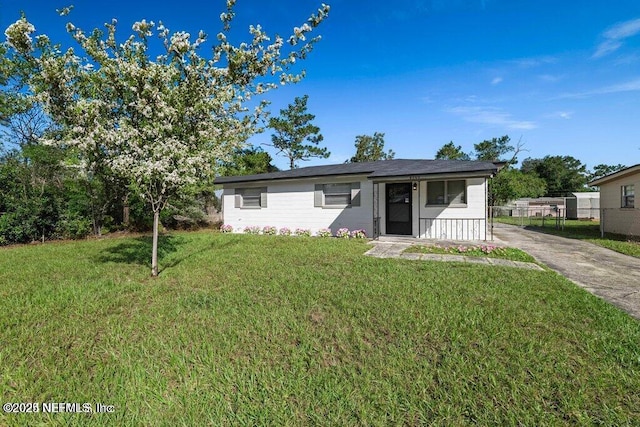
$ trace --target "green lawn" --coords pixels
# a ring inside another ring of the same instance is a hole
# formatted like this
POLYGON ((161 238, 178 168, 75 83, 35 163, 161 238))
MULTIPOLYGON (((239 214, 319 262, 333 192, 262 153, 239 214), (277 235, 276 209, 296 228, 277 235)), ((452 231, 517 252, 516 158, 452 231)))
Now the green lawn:
POLYGON ((627 236, 607 233, 602 238, 598 222, 592 221, 566 220, 563 227, 557 229, 555 219, 529 218, 499 217, 494 220, 503 223, 517 225, 523 225, 528 228, 536 229, 544 232, 569 238, 573 238, 587 241, 624 254, 640 258, 640 241, 637 239, 631 239, 627 236))
POLYGON ((361 256, 369 246, 356 240, 229 235, 202 233, 175 233, 161 239, 161 273, 158 279, 149 278, 150 239, 124 238, 18 247, 0 249, 0 394, 2 402, 83 402, 115 405, 114 414, 0 414, 0 425, 341 425, 552 425, 565 424, 640 425, 640 323, 554 273, 458 263, 417 262, 361 256))
POLYGON ((503 247, 499 247, 491 245, 476 245, 472 246, 462 245, 419 244, 411 246, 403 252, 410 253, 435 254, 444 254, 459 255, 475 257, 484 257, 511 260, 512 261, 528 262, 535 263, 535 258, 523 251, 515 248, 503 247))

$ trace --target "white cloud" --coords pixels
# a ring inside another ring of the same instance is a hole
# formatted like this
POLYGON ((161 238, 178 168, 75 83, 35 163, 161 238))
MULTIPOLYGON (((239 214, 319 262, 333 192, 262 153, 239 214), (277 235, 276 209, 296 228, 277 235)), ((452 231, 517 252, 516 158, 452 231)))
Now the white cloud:
POLYGON ((602 33, 603 41, 597 46, 592 58, 600 58, 616 51, 623 45, 623 41, 640 33, 640 18, 635 19, 619 23, 613 26, 604 32, 602 33))
POLYGON ((587 98, 592 96, 612 94, 616 93, 631 92, 640 91, 640 77, 638 79, 613 85, 603 87, 585 91, 581 92, 569 93, 563 94, 558 97, 558 99, 573 98, 587 98))
POLYGON ((555 119, 563 119, 568 120, 572 118, 574 113, 575 112, 569 111, 556 111, 556 112, 549 114, 545 116, 546 118, 555 119))
POLYGON ((498 126, 513 130, 530 130, 536 128, 537 126, 534 122, 530 121, 517 120, 513 119, 511 115, 498 108, 492 107, 465 107, 461 106, 448 109, 445 111, 460 116, 468 122, 477 123, 493 126, 498 126))
POLYGON ((496 77, 491 81, 491 85, 496 85, 502 82, 503 80, 503 78, 501 77, 496 77))
POLYGON ((559 81, 563 78, 562 76, 558 76, 549 74, 544 74, 538 76, 540 80, 550 83, 555 83, 559 81))
POLYGON ((519 58, 520 59, 510 60, 509 62, 521 68, 532 68, 548 64, 552 64, 557 62, 557 58, 550 56, 540 56, 542 57, 519 58))
POLYGON ((627 21, 615 25, 608 30, 603 34, 606 38, 613 39, 622 39, 630 37, 640 32, 640 18, 627 21))

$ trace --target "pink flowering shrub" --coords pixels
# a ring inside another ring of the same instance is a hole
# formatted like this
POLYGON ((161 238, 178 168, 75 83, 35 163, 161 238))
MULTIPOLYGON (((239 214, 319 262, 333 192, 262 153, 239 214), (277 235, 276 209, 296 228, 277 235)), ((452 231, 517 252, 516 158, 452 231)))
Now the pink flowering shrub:
POLYGON ((328 228, 324 228, 319 230, 318 230, 316 234, 319 237, 331 237, 332 235, 332 233, 330 229, 328 228))
POLYGON ((297 228, 294 233, 298 236, 308 237, 311 236, 311 231, 308 229, 301 228, 297 228))
POLYGON ((535 262, 535 258, 526 253, 516 248, 502 247, 489 244, 467 245, 462 244, 450 245, 442 245, 435 244, 431 245, 417 245, 407 250, 407 252, 414 253, 437 254, 450 254, 479 257, 486 257, 506 259, 514 261, 527 262, 535 262))
POLYGON ((276 235, 277 232, 276 227, 272 226, 265 226, 264 228, 263 226, 262 233, 265 235, 276 235))
POLYGON ((341 228, 337 230, 336 237, 341 238, 349 238, 350 236, 350 234, 348 228, 341 228))
POLYGON ((243 232, 247 234, 251 234, 255 235, 260 234, 260 227, 258 226, 246 226, 243 231, 243 232))
POLYGON ((477 245, 467 246, 463 245, 449 246, 443 246, 436 244, 431 247, 438 253, 462 254, 477 255, 487 255, 501 248, 493 245, 477 245))
POLYGON ((232 226, 228 224, 225 224, 220 227, 220 231, 223 233, 229 233, 233 232, 233 226, 232 226))
POLYGON ((366 235, 366 231, 363 229, 356 229, 358 230, 353 230, 351 233, 351 237, 354 238, 356 238, 363 239, 367 237, 366 235))
POLYGON ((486 254, 490 254, 492 252, 497 249, 497 247, 492 245, 481 245, 480 248, 481 251, 486 254))
POLYGON ((291 230, 287 227, 282 227, 284 228, 280 228, 279 233, 280 235, 285 236, 289 236, 292 234, 291 230))

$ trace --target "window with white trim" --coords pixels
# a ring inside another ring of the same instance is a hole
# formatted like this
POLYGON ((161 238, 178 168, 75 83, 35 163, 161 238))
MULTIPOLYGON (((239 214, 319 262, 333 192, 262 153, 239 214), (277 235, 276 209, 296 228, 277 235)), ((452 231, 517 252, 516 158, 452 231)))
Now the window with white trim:
POLYGON ((446 181, 427 181, 427 198, 426 205, 462 205, 466 204, 466 180, 454 180, 446 181))
POLYGON ((267 208, 267 187, 255 187, 253 188, 237 188, 235 191, 235 207, 238 208, 254 209, 267 208))
POLYGON ((621 187, 622 193, 622 200, 621 207, 624 208, 634 208, 634 185, 625 185, 621 187))
POLYGON ((360 206, 360 182, 355 182, 353 183, 342 183, 320 184, 315 184, 314 201, 314 207, 340 208, 356 206, 360 206))

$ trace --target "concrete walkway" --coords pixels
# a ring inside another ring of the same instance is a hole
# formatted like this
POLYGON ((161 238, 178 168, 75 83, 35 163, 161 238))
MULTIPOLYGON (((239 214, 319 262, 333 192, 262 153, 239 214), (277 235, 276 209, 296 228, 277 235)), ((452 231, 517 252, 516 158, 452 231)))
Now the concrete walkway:
POLYGON ((531 255, 538 261, 548 266, 593 294, 598 296, 624 310, 634 317, 640 320, 640 259, 618 253, 591 243, 575 239, 569 239, 524 229, 520 227, 503 224, 495 224, 494 231, 495 243, 521 249, 531 255))
POLYGON ((374 247, 365 253, 365 255, 380 258, 397 258, 413 260, 452 262, 464 262, 477 264, 494 265, 513 267, 535 270, 544 270, 538 264, 523 262, 484 257, 474 257, 458 255, 452 255, 409 253, 402 253, 410 246, 421 243, 420 241, 406 242, 407 241, 397 242, 373 241, 374 247))

